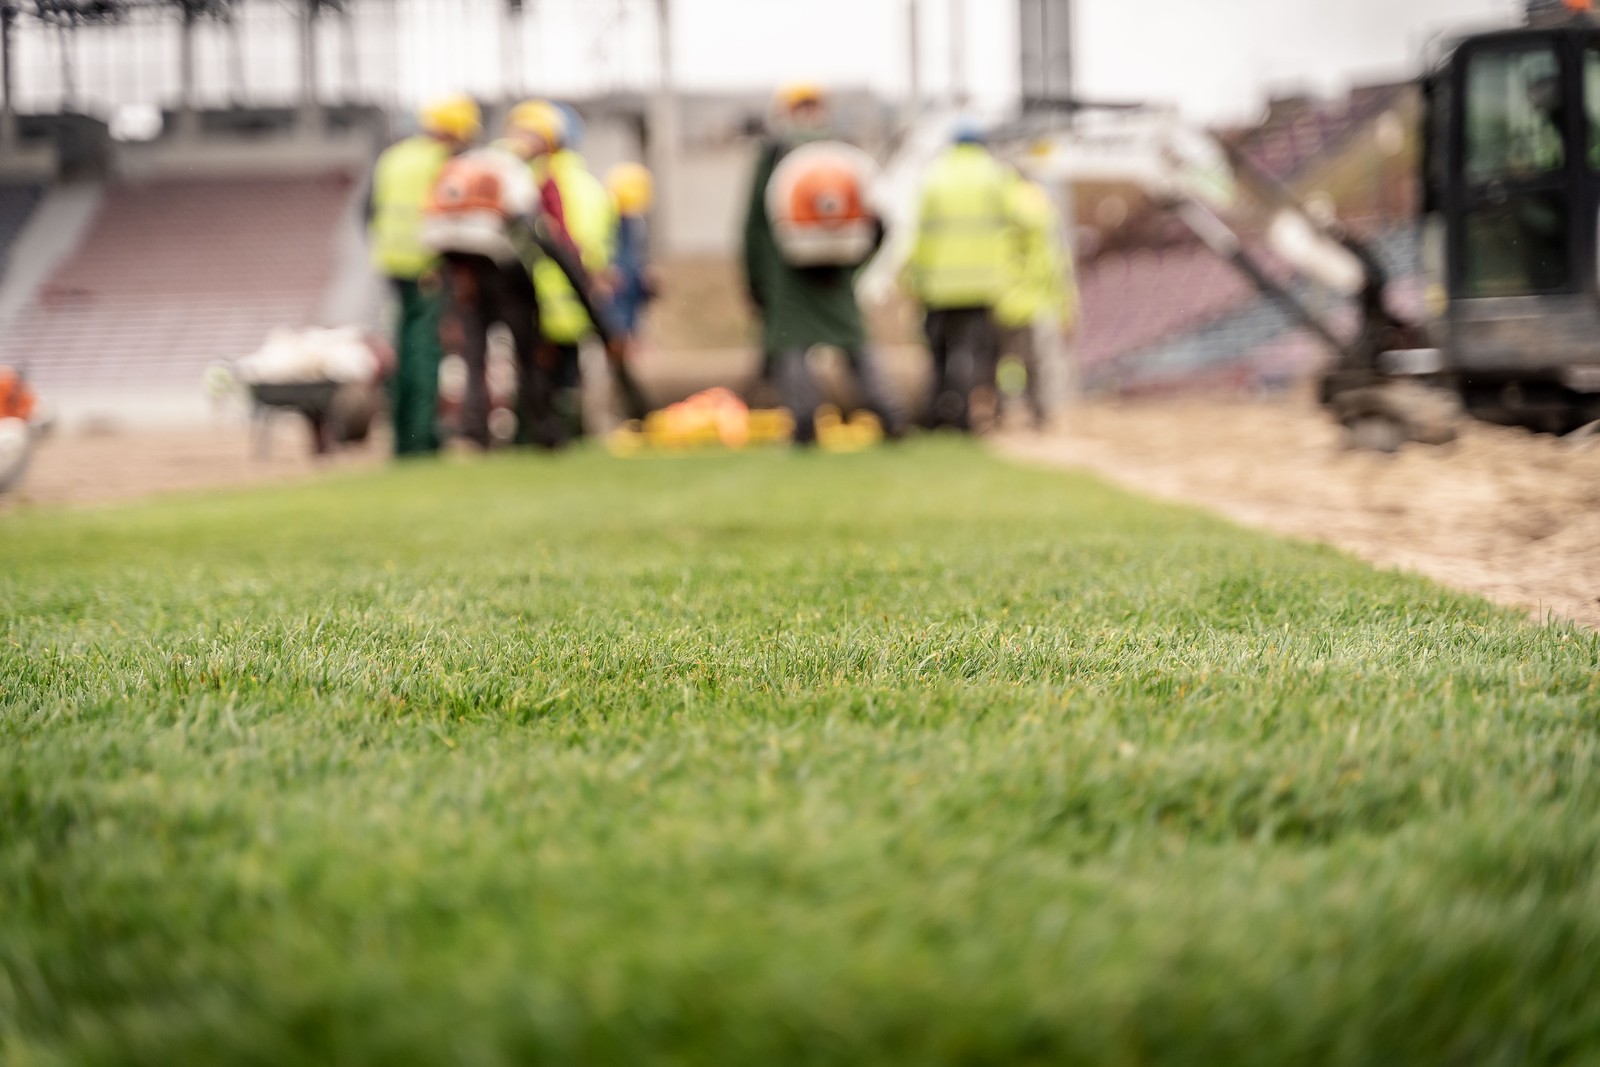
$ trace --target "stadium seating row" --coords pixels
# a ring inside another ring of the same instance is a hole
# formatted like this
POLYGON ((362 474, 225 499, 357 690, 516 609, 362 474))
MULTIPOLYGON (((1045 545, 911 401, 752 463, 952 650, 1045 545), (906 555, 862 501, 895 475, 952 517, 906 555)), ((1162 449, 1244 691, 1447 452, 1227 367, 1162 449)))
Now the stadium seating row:
POLYGON ((248 354, 274 326, 310 324, 332 276, 353 183, 348 175, 331 174, 313 177, 159 181, 111 185, 86 236, 35 295, 0 341, 7 358, 25 365, 40 387, 107 387, 196 383, 200 369, 212 360, 248 354))

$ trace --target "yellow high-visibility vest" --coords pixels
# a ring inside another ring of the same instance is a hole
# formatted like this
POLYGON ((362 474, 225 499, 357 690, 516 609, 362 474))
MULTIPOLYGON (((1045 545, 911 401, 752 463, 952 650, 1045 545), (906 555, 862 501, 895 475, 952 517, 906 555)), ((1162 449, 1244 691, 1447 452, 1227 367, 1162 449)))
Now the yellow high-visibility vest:
MULTIPOLYGON (((614 202, 605 185, 588 170, 582 157, 570 150, 561 150, 551 155, 546 166, 560 193, 567 230, 578 250, 585 268, 592 274, 605 270, 610 263, 617 222, 614 202)), ((565 274, 555 262, 545 257, 534 267, 534 278, 539 301, 542 332, 545 338, 558 344, 575 344, 595 329, 565 274)))
POLYGON ((450 157, 450 150, 445 144, 431 137, 418 135, 396 143, 381 154, 374 170, 372 190, 373 215, 369 228, 371 259, 376 270, 389 277, 415 280, 434 264, 436 256, 421 240, 423 210, 442 170, 450 157))
POLYGON ((1007 264, 1007 280, 1004 292, 995 309, 996 320, 1004 327, 1024 327, 1048 315, 1062 328, 1071 328, 1077 317, 1078 295, 1071 256, 1061 239, 1059 215, 1049 206, 1031 210, 1014 204, 1012 233, 1007 264))
POLYGON ((1009 190, 1018 178, 980 145, 956 145, 945 153, 934 165, 925 181, 916 241, 904 274, 909 288, 920 302, 931 309, 994 306, 1005 291, 1010 221, 1009 190))

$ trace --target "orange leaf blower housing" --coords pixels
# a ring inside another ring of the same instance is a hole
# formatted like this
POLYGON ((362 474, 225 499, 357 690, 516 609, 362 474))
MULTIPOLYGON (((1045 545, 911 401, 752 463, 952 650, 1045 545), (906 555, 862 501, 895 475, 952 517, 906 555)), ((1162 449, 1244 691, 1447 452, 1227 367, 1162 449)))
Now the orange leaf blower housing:
POLYGON ((526 164, 512 155, 495 148, 483 148, 450 159, 442 171, 424 211, 423 242, 436 251, 487 256, 503 263, 516 259, 516 251, 507 232, 509 219, 538 211, 536 190, 526 164))
POLYGON ((838 142, 819 142, 796 148, 783 159, 773 173, 766 192, 768 213, 781 254, 793 266, 855 267, 863 263, 873 251, 877 223, 868 203, 870 186, 876 175, 876 166, 866 152, 838 142))
POLYGON ((0 366, 0 419, 11 418, 21 419, 25 422, 31 419, 36 407, 36 398, 23 379, 11 366, 0 366))
POLYGON ((440 213, 501 212, 502 194, 500 174, 482 167, 472 160, 456 160, 447 165, 433 194, 433 210, 440 213))

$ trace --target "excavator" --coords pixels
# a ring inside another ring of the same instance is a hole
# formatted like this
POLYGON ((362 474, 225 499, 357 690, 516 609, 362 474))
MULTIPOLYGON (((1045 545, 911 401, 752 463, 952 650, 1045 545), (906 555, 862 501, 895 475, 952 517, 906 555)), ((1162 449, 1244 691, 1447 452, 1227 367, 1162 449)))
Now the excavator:
MULTIPOLYGON (((1440 443, 1451 440, 1460 414, 1555 434, 1594 428, 1600 418, 1600 27, 1587 0, 1529 0, 1524 26, 1446 37, 1433 45, 1422 73, 1421 231, 1427 307, 1418 320, 1396 313, 1387 297, 1391 282, 1374 250, 1327 213, 1308 208, 1237 149, 1181 119, 1173 109, 1064 100, 996 128, 993 143, 1028 175, 1049 184, 1110 180, 1137 183, 1327 348, 1331 357, 1317 384, 1320 401, 1361 446, 1392 452, 1406 441, 1440 443), (1259 233, 1278 258, 1355 305, 1358 326, 1342 328, 1269 269, 1245 235, 1259 233)), ((939 141, 936 133, 924 128, 886 173, 891 205, 914 202, 911 196, 894 195, 939 141)), ((885 286, 894 246, 862 278, 867 296, 885 286)))

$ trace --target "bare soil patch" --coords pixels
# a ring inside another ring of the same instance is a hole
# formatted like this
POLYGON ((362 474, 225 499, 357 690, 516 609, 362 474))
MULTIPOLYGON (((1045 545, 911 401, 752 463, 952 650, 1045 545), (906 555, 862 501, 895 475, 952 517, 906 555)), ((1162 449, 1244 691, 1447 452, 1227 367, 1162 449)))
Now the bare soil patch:
POLYGON ((267 456, 258 456, 255 430, 234 419, 208 426, 161 429, 130 427, 94 433, 58 433, 39 442, 27 473, 16 491, 0 497, 0 511, 37 505, 79 505, 132 499, 167 492, 234 487, 312 477, 334 470, 384 461, 388 454, 387 441, 376 437, 365 445, 322 458, 313 458, 302 421, 286 416, 274 421, 267 456))
POLYGON ((1576 442, 1474 423, 1464 424, 1458 442, 1444 446, 1408 445, 1392 456, 1348 450, 1341 430, 1309 401, 1258 402, 1194 398, 1134 404, 1087 404, 1073 411, 1062 433, 1048 436, 1006 435, 996 442, 1002 452, 1017 459, 1087 468, 1125 487, 1162 498, 1199 504, 1244 524, 1337 546, 1373 563, 1410 570, 1544 618, 1553 616, 1600 628, 1600 439, 1576 442))

